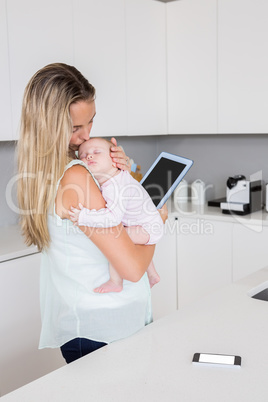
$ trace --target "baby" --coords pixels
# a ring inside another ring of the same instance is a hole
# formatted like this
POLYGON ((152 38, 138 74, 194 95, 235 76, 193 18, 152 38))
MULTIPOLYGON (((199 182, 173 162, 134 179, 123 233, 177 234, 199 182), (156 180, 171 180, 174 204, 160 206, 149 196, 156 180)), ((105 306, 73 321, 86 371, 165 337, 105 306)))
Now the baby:
MULTIPOLYGON (((100 184, 103 197, 106 202, 106 207, 98 211, 86 209, 80 204, 78 209, 72 207, 69 212, 71 221, 77 225, 93 227, 112 227, 116 226, 122 222, 132 241, 136 244, 154 244, 163 236, 163 223, 160 215, 147 192, 128 172, 119 170, 112 161, 110 154, 110 149, 113 144, 109 141, 102 138, 93 138, 83 143, 79 148, 79 157, 88 167, 100 184)), ((110 275, 110 279, 105 283, 93 290, 100 293, 119 292, 123 289, 123 281, 114 268, 110 265, 109 269, 110 275)), ((147 270, 148 279, 151 287, 155 284, 159 282, 160 278, 155 269, 153 262, 151 262, 147 270)))

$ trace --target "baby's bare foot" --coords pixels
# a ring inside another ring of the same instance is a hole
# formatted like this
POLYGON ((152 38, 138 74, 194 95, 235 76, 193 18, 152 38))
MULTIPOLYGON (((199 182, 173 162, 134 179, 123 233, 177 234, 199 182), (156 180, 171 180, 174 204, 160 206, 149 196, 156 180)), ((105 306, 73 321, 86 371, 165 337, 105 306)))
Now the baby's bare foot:
POLYGON ((116 283, 111 280, 110 280, 105 283, 94 289, 94 292, 99 293, 119 292, 121 292, 123 288, 122 282, 121 284, 116 283))
POLYGON ((148 274, 148 273, 147 271, 149 283, 151 288, 160 281, 160 277, 156 271, 154 274, 148 274))

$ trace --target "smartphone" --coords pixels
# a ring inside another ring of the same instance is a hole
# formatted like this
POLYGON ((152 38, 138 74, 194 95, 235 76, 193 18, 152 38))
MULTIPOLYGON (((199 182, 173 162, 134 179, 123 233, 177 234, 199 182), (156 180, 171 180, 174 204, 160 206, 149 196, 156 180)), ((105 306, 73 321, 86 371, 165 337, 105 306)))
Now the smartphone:
POLYGON ((195 353, 193 357, 193 363, 209 364, 215 365, 239 367, 241 366, 241 358, 240 356, 232 355, 219 354, 201 353, 195 353))

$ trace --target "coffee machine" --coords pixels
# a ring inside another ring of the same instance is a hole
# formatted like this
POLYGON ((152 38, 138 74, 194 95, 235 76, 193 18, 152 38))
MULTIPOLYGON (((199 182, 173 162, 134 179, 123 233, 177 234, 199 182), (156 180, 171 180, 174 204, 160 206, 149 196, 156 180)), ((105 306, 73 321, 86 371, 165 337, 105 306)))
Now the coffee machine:
POLYGON ((244 175, 237 175, 228 178, 226 185, 227 185, 226 194, 226 201, 219 203, 223 213, 228 214, 232 213, 240 215, 245 215, 262 209, 262 180, 252 181, 248 181, 244 175))

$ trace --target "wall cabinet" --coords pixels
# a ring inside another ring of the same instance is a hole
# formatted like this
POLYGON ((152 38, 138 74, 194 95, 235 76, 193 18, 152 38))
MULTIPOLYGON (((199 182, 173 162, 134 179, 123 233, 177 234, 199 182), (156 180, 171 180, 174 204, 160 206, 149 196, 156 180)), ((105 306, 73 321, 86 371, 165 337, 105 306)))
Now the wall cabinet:
POLYGON ((0 396, 1 396, 42 376, 64 365, 65 363, 60 353, 59 349, 48 349, 38 350, 38 346, 41 327, 39 295, 39 280, 40 254, 35 254, 0 263, 0 310, 1 324, 0 341, 2 346, 0 349, 0 396))
POLYGON ((149 0, 102 0, 98 2, 91 0, 80 0, 74 3, 74 30, 75 38, 74 42, 75 64, 92 83, 96 88, 97 94, 96 101, 97 113, 92 132, 92 136, 148 135, 155 134, 163 134, 167 132, 166 107, 166 86, 165 37, 165 4, 149 0), (90 23, 87 21, 90 14, 90 23))
POLYGON ((1 55, 0 72, 0 85, 1 89, 0 94, 0 107, 1 119, 0 140, 10 140, 12 135, 11 110, 10 83, 9 68, 9 58, 7 29, 6 8, 6 0, 0 0, 0 51, 1 55))
POLYGON ((19 121, 23 91, 31 76, 40 68, 49 63, 58 61, 75 64, 97 89, 97 114, 92 132, 93 136, 145 135, 170 134, 203 134, 268 133, 268 80, 267 76, 268 60, 266 45, 268 34, 267 16, 268 4, 265 0, 256 0, 253 8, 251 0, 192 0, 165 3, 152 0, 66 0, 49 0, 40 4, 32 0, 26 0, 22 3, 17 0, 0 1, 1 34, 0 45, 2 60, 0 68, 1 81, 0 108, 2 126, 0 140, 18 139, 19 121))
POLYGON ((2 88, 1 95, 1 108, 4 120, 0 139, 17 139, 19 134, 19 122, 23 92, 29 80, 38 69, 51 62, 62 62, 75 65, 88 79, 96 87, 97 95, 96 99, 97 113, 92 132, 93 136, 146 135, 165 134, 167 130, 166 81, 165 4, 150 0, 101 0, 97 2, 93 0, 59 0, 55 1, 49 0, 41 4, 31 0, 22 3, 17 0, 1 1, 1 40, 0 44, 4 62, 1 66, 2 88), (13 132, 11 127, 12 118, 13 132))
POLYGON ((268 27, 267 23, 268 9, 268 3, 264 0, 256 0, 254 3, 250 0, 218 0, 218 57, 219 113, 219 133, 268 133, 268 99, 267 95, 268 91, 268 55, 267 50, 268 27))
POLYGON ((130 135, 145 135, 167 134, 167 101, 166 78, 166 4, 157 1, 147 0, 126 0, 126 57, 127 113, 127 133, 130 135))
POLYGON ((126 74, 125 13, 124 4, 124 0, 100 0, 96 2, 95 0, 79 0, 73 2, 74 12, 74 51, 75 65, 92 84, 96 89, 96 108, 97 114, 93 125, 92 136, 115 136, 126 135, 127 131, 126 74))
POLYGON ((258 0, 253 4, 251 0, 192 0, 167 3, 167 26, 168 104, 168 133, 173 134, 233 134, 268 133, 268 127, 268 79, 267 75, 268 63, 268 55, 266 49, 268 34, 267 16, 268 12, 268 3, 263 0, 258 0))
POLYGON ((178 1, 167 4, 167 68, 168 90, 168 130, 169 134, 202 134, 217 133, 217 2, 214 0, 188 0, 186 1, 178 1))
POLYGON ((9 62, 11 90, 12 114, 13 133, 11 134, 9 139, 17 139, 19 134, 19 124, 23 92, 29 80, 36 71, 46 65, 53 62, 62 62, 73 64, 73 44, 72 21, 72 0, 48 0, 44 2, 37 2, 33 0, 26 0, 22 2, 15 0, 8 0, 7 5, 8 37, 9 45, 9 62))

